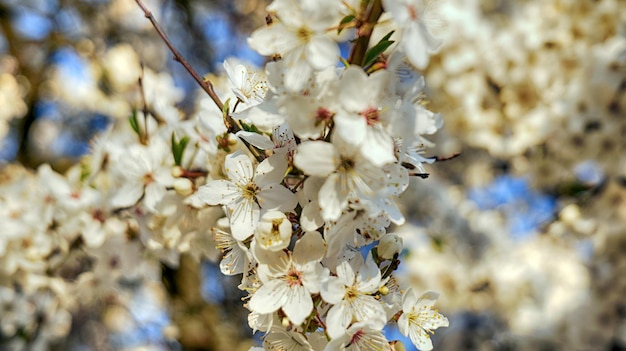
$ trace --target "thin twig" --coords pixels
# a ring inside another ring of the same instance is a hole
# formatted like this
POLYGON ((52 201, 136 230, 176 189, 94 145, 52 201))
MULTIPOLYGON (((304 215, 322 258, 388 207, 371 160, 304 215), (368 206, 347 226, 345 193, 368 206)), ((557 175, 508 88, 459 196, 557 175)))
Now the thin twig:
MULTIPOLYGON (((174 46, 158 23, 150 10, 145 6, 141 0, 135 0, 144 13, 144 15, 151 23, 159 35, 168 47, 174 56, 174 59, 183 65, 183 66, 193 78, 211 98, 220 111, 223 111, 224 105, 215 92, 211 82, 200 77, 198 74, 174 46)), ((240 130, 239 126, 235 122, 230 115, 226 114, 226 126, 230 132, 235 133, 240 130)))

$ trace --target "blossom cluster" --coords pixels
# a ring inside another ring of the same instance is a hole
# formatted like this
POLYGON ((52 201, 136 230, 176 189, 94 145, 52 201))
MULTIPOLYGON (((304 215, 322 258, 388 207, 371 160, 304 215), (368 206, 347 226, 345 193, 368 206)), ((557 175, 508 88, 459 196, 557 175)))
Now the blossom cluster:
MULTIPOLYGON (((40 294, 62 295, 68 290, 95 300, 108 300, 120 286, 156 277, 158 261, 176 267, 182 254, 218 260, 222 274, 241 276, 240 290, 245 291, 250 327, 263 332, 264 349, 323 350, 396 350, 398 340, 387 340, 382 329, 389 323, 398 323, 398 329, 421 350, 433 349, 431 336, 438 327, 448 326, 448 321, 434 306, 439 294, 401 287, 393 271, 399 268, 402 239, 387 228, 406 222, 397 199, 408 187, 410 176, 427 177, 424 165, 435 160, 424 155, 431 143, 427 138, 441 127, 443 118, 427 109, 421 72, 440 43, 426 25, 430 6, 422 0, 316 1, 275 0, 268 6, 268 24, 251 34, 249 46, 272 59, 263 69, 257 69, 231 58, 224 63, 225 77, 213 79, 219 98, 201 97, 194 115, 185 117, 174 105, 184 97, 167 76, 141 67, 129 46, 111 49, 103 67, 110 70, 109 84, 119 98, 90 108, 108 109, 112 116, 129 115, 93 142, 92 153, 62 176, 44 164, 35 174, 11 176, 2 182, 0 220, 3 224, 0 287, 18 286, 25 297, 40 294), (372 34, 381 17, 394 28, 376 41, 372 34), (340 44, 351 46, 350 57, 340 57, 340 44), (139 79, 140 90, 130 87, 139 79)), ((69 327, 67 310, 90 299, 50 307, 50 323, 60 319, 54 337, 62 337, 69 327)), ((44 335, 23 326, 29 323, 17 321, 14 328, 2 331, 4 339, 44 335)), ((67 96, 89 106, 88 87, 67 96)))
POLYGON ((486 151, 495 157, 510 161, 513 171, 520 175, 534 174, 533 183, 542 186, 552 186, 567 179, 576 165, 587 160, 595 160, 606 173, 620 173, 624 167, 621 155, 626 127, 622 118, 626 105, 625 84, 626 74, 624 22, 625 5, 619 0, 590 1, 506 1, 499 5, 489 1, 458 1, 447 1, 445 11, 451 34, 428 68, 426 77, 433 90, 432 103, 446 115, 447 131, 451 134, 445 147, 455 151, 471 146, 486 151))
POLYGON ((432 58, 424 76, 432 89, 431 106, 446 115, 446 133, 437 144, 449 153, 463 149, 463 157, 437 168, 442 171, 438 186, 413 188, 410 198, 429 198, 427 204, 413 204, 414 221, 425 227, 400 231, 409 254, 407 275, 412 283, 437 289, 447 298, 441 305, 460 328, 448 334, 440 348, 463 349, 489 340, 521 350, 582 348, 603 349, 624 346, 624 323, 617 300, 623 290, 619 275, 623 274, 619 248, 624 239, 624 147, 625 67, 624 2, 611 0, 595 1, 541 0, 525 1, 452 1, 446 2, 445 14, 451 34, 432 58), (501 189, 517 203, 512 207, 498 200, 500 195, 494 193, 484 199, 475 198, 477 189, 501 189), (519 185, 502 183, 502 179, 521 179, 532 186, 532 190, 524 186, 525 195, 514 194, 519 185), (511 219, 522 221, 527 231, 522 237, 511 226, 511 219), (427 266, 417 264, 423 260, 435 263, 427 266), (533 193, 550 200, 541 202, 533 193), (444 179, 450 173, 449 185, 444 179))

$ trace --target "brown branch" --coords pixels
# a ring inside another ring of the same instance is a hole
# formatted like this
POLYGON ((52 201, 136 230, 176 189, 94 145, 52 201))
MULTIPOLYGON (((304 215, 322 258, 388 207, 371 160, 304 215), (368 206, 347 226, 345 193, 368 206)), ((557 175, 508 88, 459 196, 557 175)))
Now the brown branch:
POLYGON ((357 27, 358 38, 357 38, 349 56, 348 61, 351 64, 362 66, 364 65, 365 54, 367 51, 372 33, 375 26, 383 12, 381 0, 373 0, 365 15, 360 21, 357 27))
MULTIPOLYGON (((220 111, 223 111, 224 105, 215 92, 211 82, 200 77, 187 61, 174 46, 158 23, 150 10, 145 6, 141 0, 135 0, 135 1, 144 13, 144 15, 151 23, 159 35, 168 47, 174 56, 174 59, 183 65, 183 66, 192 77, 211 98, 220 111)), ((235 133, 241 129, 229 114, 225 114, 225 120, 226 126, 231 133, 235 133)))

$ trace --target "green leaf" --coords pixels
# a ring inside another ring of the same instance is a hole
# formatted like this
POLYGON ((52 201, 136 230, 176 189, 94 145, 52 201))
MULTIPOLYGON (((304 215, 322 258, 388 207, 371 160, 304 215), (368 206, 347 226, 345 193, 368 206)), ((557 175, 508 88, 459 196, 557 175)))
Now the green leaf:
POLYGON ((395 31, 391 31, 380 40, 377 44, 367 51, 364 62, 365 62, 364 67, 368 66, 375 62, 375 61, 389 46, 396 41, 388 40, 395 31))
POLYGON ((129 116, 129 122, 131 126, 131 127, 136 134, 140 136, 139 124, 138 123, 137 116, 137 112, 136 108, 133 108, 131 116, 129 116))
POLYGON ((229 115, 229 111, 230 99, 229 97, 224 103, 222 108, 222 112, 224 118, 225 117, 229 115))
POLYGON ((175 134, 176 133, 172 133, 171 141, 172 147, 172 152, 175 162, 176 165, 181 166, 182 160, 184 153, 185 149, 189 142, 189 138, 188 136, 184 136, 180 141, 177 141, 175 134))
POLYGON ((251 124, 249 125, 243 122, 240 122, 243 130, 245 131, 261 134, 263 133, 253 124, 251 124))
POLYGON ((338 28, 338 33, 339 35, 344 28, 344 25, 351 22, 355 19, 355 16, 353 15, 346 15, 340 22, 340 24, 338 28))

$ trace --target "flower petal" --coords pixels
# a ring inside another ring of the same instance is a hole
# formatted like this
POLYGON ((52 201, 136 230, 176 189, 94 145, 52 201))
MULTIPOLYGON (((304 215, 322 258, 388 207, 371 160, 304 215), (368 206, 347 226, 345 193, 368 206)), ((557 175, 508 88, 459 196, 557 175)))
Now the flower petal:
POLYGON ((263 188, 269 184, 278 183, 282 182, 283 178, 288 167, 287 158, 282 154, 274 154, 262 161, 257 167, 254 177, 254 183, 261 188, 263 188))
POLYGON ((246 199, 242 198, 228 209, 231 209, 230 223, 232 234, 235 239, 242 241, 246 239, 252 235, 259 221, 260 215, 260 210, 257 204, 251 199, 246 199))
POLYGON ((349 190, 344 188, 341 183, 339 175, 334 173, 329 176, 319 192, 319 202, 322 209, 322 217, 326 220, 336 220, 340 217, 343 210, 347 207, 349 190))
POLYGON ((299 239, 296 242, 293 253, 293 261, 302 264, 313 262, 319 262, 324 256, 326 249, 326 243, 319 232, 313 231, 315 232, 307 232, 299 239))
POLYGON ((340 162, 340 156, 333 144, 322 141, 309 141, 299 145, 296 153, 294 156, 294 164, 308 175, 325 177, 336 170, 340 162))
POLYGON ((306 46, 307 62, 316 70, 321 70, 328 67, 335 66, 340 55, 340 51, 337 43, 327 36, 325 35, 315 35, 306 46))
POLYGON ((328 312, 326 321, 327 325, 327 329, 326 330, 330 337, 334 339, 344 334, 349 325, 352 320, 352 314, 350 310, 346 308, 345 304, 340 302, 332 307, 328 312))
POLYGON ((290 297, 288 296, 291 292, 285 282, 278 280, 271 280, 260 287, 252 296, 248 306, 255 312, 262 314, 272 313, 276 311, 285 304, 285 303, 290 297))
POLYGON ((282 307, 288 318, 296 325, 301 325, 309 315, 313 309, 313 301, 307 289, 299 285, 297 285, 289 289, 288 297, 282 307))
POLYGON ((248 156, 240 152, 235 152, 235 153, 228 155, 225 160, 225 171, 232 182, 238 185, 242 185, 243 186, 247 184, 252 180, 254 172, 253 166, 252 162, 248 156))
POLYGON ((232 204, 239 200, 242 195, 241 190, 230 181, 226 180, 216 180, 199 187, 196 193, 190 196, 190 202, 194 202, 198 201, 210 205, 227 205, 232 204))
POLYGON ((288 189, 278 183, 274 183, 262 188, 257 195, 259 206, 265 210, 274 210, 282 212, 288 212, 294 209, 297 204, 297 197, 288 189))
POLYGON ((267 135, 256 133, 241 130, 243 131, 236 132, 236 136, 244 140, 254 146, 262 150, 272 150, 274 147, 274 145, 270 138, 267 135))

